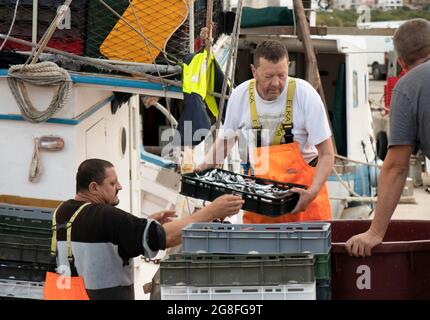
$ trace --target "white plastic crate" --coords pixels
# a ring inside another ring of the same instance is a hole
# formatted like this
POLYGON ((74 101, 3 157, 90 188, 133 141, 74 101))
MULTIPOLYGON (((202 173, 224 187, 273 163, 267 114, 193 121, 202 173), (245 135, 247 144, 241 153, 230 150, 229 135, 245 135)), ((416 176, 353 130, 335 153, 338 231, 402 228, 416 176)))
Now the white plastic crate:
POLYGON ((225 286, 221 287, 203 287, 181 286, 161 286, 161 299, 164 300, 316 300, 316 283, 314 282, 310 284, 293 284, 274 286, 263 286, 229 287, 225 286))
POLYGON ((21 281, 0 279, 0 297, 20 298, 29 299, 36 299, 43 300, 43 293, 44 283, 40 282, 21 281))

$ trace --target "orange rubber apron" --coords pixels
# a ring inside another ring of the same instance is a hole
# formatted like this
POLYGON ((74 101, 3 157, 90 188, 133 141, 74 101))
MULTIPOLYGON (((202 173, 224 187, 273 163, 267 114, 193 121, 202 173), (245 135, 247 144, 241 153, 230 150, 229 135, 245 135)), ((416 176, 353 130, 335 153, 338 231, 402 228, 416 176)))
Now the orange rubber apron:
MULTIPOLYGON (((89 300, 83 277, 78 276, 74 263, 74 260, 71 247, 71 239, 72 223, 84 207, 91 203, 86 203, 80 206, 67 223, 67 255, 71 271, 71 275, 60 275, 54 272, 47 272, 44 287, 44 300, 89 300)), ((51 255, 56 258, 57 248, 57 237, 56 214, 58 207, 53 214, 52 225, 53 236, 51 242, 51 255)))
MULTIPOLYGON (((255 84, 255 80, 251 81, 249 87, 249 98, 252 124, 252 128, 257 131, 257 146, 254 150, 254 173, 256 177, 274 180, 289 183, 301 184, 309 187, 312 184, 315 173, 315 169, 307 164, 304 160, 300 151, 298 142, 293 142, 292 129, 293 125, 292 120, 292 116, 296 82, 294 78, 289 77, 285 116, 283 122, 279 124, 276 130, 271 146, 261 147, 261 127, 259 123, 254 93, 255 84), (287 143, 280 144, 284 136, 287 143)), ((243 223, 276 223, 319 220, 331 220, 331 208, 326 183, 321 189, 317 196, 308 206, 305 211, 293 214, 284 214, 277 217, 271 217, 259 214, 253 212, 245 211, 243 218, 243 223)))

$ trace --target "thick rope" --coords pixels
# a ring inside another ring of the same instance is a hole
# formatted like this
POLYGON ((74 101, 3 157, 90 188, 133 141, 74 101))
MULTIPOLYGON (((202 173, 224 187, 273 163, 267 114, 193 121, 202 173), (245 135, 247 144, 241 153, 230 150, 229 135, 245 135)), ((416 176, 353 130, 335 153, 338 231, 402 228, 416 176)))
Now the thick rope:
POLYGON ((14 24, 15 24, 15 20, 17 15, 17 11, 19 4, 19 0, 17 0, 16 4, 15 5, 14 14, 11 25, 10 26, 9 30, 6 36, 6 37, 0 47, 0 50, 1 52, 3 48, 6 43, 7 42, 10 35, 12 31, 14 24))
POLYGON ((41 63, 26 65, 15 65, 10 68, 8 74, 8 84, 24 118, 29 121, 35 123, 39 123, 48 120, 51 116, 65 105, 67 99, 71 89, 72 81, 68 72, 64 69, 52 62, 43 62, 41 63), (56 91, 50 104, 46 110, 41 111, 35 108, 30 100, 24 81, 34 85, 44 86, 42 85, 58 86, 56 91))

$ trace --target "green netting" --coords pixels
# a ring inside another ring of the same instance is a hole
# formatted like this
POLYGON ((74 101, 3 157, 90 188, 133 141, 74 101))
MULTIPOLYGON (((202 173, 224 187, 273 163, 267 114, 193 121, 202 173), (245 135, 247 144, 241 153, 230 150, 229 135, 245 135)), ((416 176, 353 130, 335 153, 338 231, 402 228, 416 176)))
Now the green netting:
MULTIPOLYGON (((98 58, 103 56, 100 52, 100 46, 117 22, 118 18, 106 8, 103 4, 98 1, 89 1, 87 14, 86 17, 87 24, 85 38, 86 36, 84 55, 90 57, 98 58)), ((118 14, 122 15, 129 5, 128 1, 108 0, 103 1, 113 8, 118 14)))

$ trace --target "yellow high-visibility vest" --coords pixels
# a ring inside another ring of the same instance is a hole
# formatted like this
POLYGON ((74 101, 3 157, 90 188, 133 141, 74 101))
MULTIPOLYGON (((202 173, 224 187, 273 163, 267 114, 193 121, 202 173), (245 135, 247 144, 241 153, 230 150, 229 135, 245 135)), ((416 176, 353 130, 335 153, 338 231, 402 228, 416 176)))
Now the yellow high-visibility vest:
POLYGON ((215 118, 218 116, 218 106, 215 97, 207 95, 207 91, 214 92, 215 78, 215 63, 213 54, 211 52, 208 63, 206 65, 207 52, 204 48, 202 52, 195 54, 189 64, 183 63, 183 86, 182 91, 185 93, 195 93, 200 95, 215 118))

